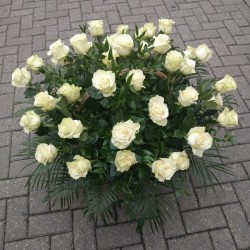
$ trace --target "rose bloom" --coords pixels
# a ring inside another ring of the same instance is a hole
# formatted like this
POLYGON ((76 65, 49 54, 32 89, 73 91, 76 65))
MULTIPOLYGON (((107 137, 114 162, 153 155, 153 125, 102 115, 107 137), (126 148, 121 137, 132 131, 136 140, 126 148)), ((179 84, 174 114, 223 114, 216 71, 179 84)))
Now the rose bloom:
POLYGON ((188 45, 185 51, 184 50, 184 55, 189 58, 191 59, 195 59, 196 57, 195 52, 196 48, 189 46, 188 45))
POLYGON ((88 26, 88 31, 89 31, 92 37, 102 36, 104 33, 103 20, 91 20, 93 21, 89 21, 88 24, 89 28, 88 26))
POLYGON ((119 122, 113 127, 112 132, 111 143, 116 147, 120 149, 124 149, 128 147, 130 144, 135 138, 136 133, 138 133, 140 128, 140 124, 139 123, 135 123, 131 120, 129 120, 125 122, 119 122))
POLYGON ((69 83, 65 83, 57 90, 57 94, 64 96, 65 96, 69 103, 73 103, 80 99, 80 92, 82 88, 80 87, 75 86, 74 84, 70 85, 69 83))
POLYGON ((112 71, 98 70, 93 74, 92 83, 92 85, 102 93, 104 97, 106 97, 113 96, 116 89, 115 75, 112 71))
POLYGON ((164 54, 171 48, 170 39, 168 35, 162 34, 158 34, 160 35, 156 36, 153 44, 154 51, 160 54, 164 54))
POLYGON ((188 86, 188 87, 185 88, 187 89, 181 90, 179 91, 178 102, 182 105, 180 106, 186 107, 191 105, 195 103, 198 99, 199 94, 192 86, 188 86))
POLYGON ((195 69, 196 62, 194 60, 190 59, 189 58, 185 56, 183 62, 181 63, 181 67, 180 71, 185 75, 195 74, 194 73, 196 72, 195 69))
POLYGON ((26 63, 26 67, 31 70, 35 72, 37 72, 38 71, 40 67, 44 66, 44 64, 43 60, 40 56, 36 55, 33 55, 27 59, 26 63))
POLYGON ((51 61, 55 64, 59 64, 63 65, 64 63, 64 61, 67 56, 69 52, 69 47, 65 45, 64 44, 61 40, 62 39, 57 40, 57 41, 50 45, 50 49, 47 54, 50 56, 52 56, 51 61))
POLYGON ((21 88, 26 87, 29 83, 31 79, 31 74, 25 67, 21 69, 18 68, 16 69, 15 70, 12 74, 12 86, 19 88, 21 88))
POLYGON ((75 53, 80 54, 86 55, 89 50, 92 46, 92 42, 88 42, 86 35, 87 34, 82 33, 81 34, 77 34, 70 38, 70 43, 73 48, 75 52, 75 53))
POLYGON ((167 119, 166 119, 169 115, 168 107, 167 106, 164 102, 164 98, 158 95, 156 95, 150 99, 148 106, 150 118, 153 122, 160 126, 166 126, 167 124, 167 119))
POLYGON ((237 88, 237 86, 235 81, 233 77, 227 74, 224 78, 219 81, 218 80, 215 84, 215 88, 219 93, 223 94, 230 91, 238 89, 237 88))
POLYGON ((76 180, 82 177, 86 177, 87 173, 91 170, 91 164, 89 160, 79 155, 75 155, 73 159, 74 159, 74 161, 66 163, 68 170, 69 176, 76 180))
POLYGON ((57 104, 59 100, 58 99, 53 97, 54 96, 49 95, 47 91, 43 91, 45 92, 40 92, 34 96, 35 101, 34 99, 34 106, 41 108, 44 112, 49 111, 55 109, 57 104))
POLYGON ((184 151, 180 152, 173 152, 169 157, 169 159, 173 161, 176 165, 178 170, 187 170, 189 168, 190 162, 190 161, 186 152, 184 151))
POLYGON ((54 146, 55 145, 42 143, 37 146, 35 154, 35 158, 38 162, 43 164, 45 165, 54 161, 54 160, 57 156, 58 151, 56 147, 54 146))
POLYGON ((173 176, 177 170, 177 166, 176 165, 172 160, 165 158, 160 158, 160 159, 153 162, 152 167, 152 173, 154 173, 156 180, 157 178, 160 182, 164 182, 166 180, 170 180, 173 176))
POLYGON ((145 77, 145 75, 144 75, 142 70, 138 69, 133 69, 132 71, 131 69, 126 77, 126 81, 127 81, 129 77, 133 74, 132 79, 130 83, 136 91, 140 91, 143 88, 145 88, 143 84, 145 77))
POLYGON ((175 22, 171 19, 159 19, 159 31, 161 31, 166 34, 168 35, 172 33, 172 27, 174 23, 175 25, 175 22))
POLYGON ((129 150, 120 150, 122 151, 118 151, 115 158, 115 164, 117 171, 121 172, 128 171, 132 165, 136 164, 136 160, 135 153, 129 150))
POLYGON ((86 130, 87 128, 83 126, 80 120, 74 120, 71 118, 63 118, 61 122, 58 126, 58 135, 62 138, 66 138, 70 139, 75 138, 79 138, 83 130, 86 130))
MULTIPOLYGON (((101 54, 105 56, 104 60, 103 58, 102 61, 106 66, 108 70, 109 68, 109 71, 112 67, 112 60, 109 60, 108 58, 109 52, 105 52, 101 54)), ((115 61, 116 63, 116 58, 119 57, 118 53, 116 52, 117 51, 111 48, 112 50, 112 54, 113 58, 115 61)))
POLYGON ((111 43, 112 48, 115 49, 120 56, 126 56, 130 54, 134 47, 134 43, 132 37, 130 35, 126 34, 122 34, 120 35, 116 35, 111 39, 114 39, 111 43))
POLYGON ((116 28, 116 34, 120 35, 121 34, 128 33, 130 28, 129 27, 128 25, 118 25, 116 28))
POLYGON ((156 28, 153 23, 145 23, 144 26, 139 29, 139 35, 140 35, 145 32, 144 37, 153 37, 155 34, 156 28))
POLYGON ((180 69, 184 58, 183 59, 183 55, 179 52, 175 50, 171 50, 173 51, 168 52, 165 59, 165 67, 168 71, 173 72, 174 72, 180 69))
POLYGON ((216 94, 218 95, 212 97, 209 101, 214 101, 217 105, 217 109, 219 109, 223 107, 223 101, 222 97, 220 93, 216 94))
POLYGON ((204 151, 212 147, 213 139, 209 133, 205 132, 206 127, 193 127, 195 128, 191 128, 188 134, 187 140, 189 145, 192 147, 192 151, 194 155, 201 157, 203 156, 204 151))
POLYGON ((206 44, 202 44, 200 45, 196 48, 195 53, 196 58, 202 62, 203 63, 207 62, 212 56, 212 52, 213 53, 206 44))
POLYGON ((233 127, 238 125, 238 117, 237 113, 233 110, 230 111, 226 106, 225 108, 219 115, 217 119, 217 122, 221 123, 219 124, 226 127, 233 127))
POLYGON ((20 125, 24 128, 25 133, 29 133, 33 131, 36 131, 39 127, 41 123, 41 119, 39 115, 38 115, 32 110, 27 112, 22 116, 20 121, 20 125))

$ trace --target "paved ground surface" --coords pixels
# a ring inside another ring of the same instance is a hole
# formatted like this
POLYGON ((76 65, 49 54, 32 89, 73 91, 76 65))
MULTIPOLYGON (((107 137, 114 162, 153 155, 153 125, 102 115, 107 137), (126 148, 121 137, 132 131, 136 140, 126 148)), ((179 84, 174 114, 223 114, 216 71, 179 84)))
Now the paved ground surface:
POLYGON ((250 101, 250 0, 94 0, 90 1, 70 0, 0 0, 0 112, 0 249, 12 250, 73 249, 89 250, 94 249, 112 249, 133 250, 150 249, 161 250, 165 249, 178 250, 195 249, 199 250, 218 249, 250 249, 250 101), (240 124, 234 132, 238 138, 238 143, 226 148, 225 154, 230 158, 225 162, 233 166, 234 176, 218 175, 224 190, 216 195, 209 188, 206 196, 203 189, 194 180, 187 186, 191 196, 182 198, 177 202, 173 194, 167 194, 176 206, 172 218, 159 234, 152 234, 147 226, 141 235, 135 235, 135 226, 128 223, 127 218, 118 210, 119 220, 107 226, 88 224, 77 206, 72 210, 61 211, 56 207, 41 202, 42 192, 32 192, 24 186, 30 171, 23 172, 17 176, 20 169, 28 160, 14 157, 26 136, 21 130, 16 120, 11 118, 13 113, 17 108, 13 101, 23 100, 22 91, 15 91, 10 84, 11 72, 18 66, 23 66, 26 58, 35 53, 45 56, 49 45, 59 37, 65 41, 77 32, 79 24, 91 19, 105 19, 107 31, 114 30, 115 26, 121 22, 130 24, 157 21, 159 17, 173 18, 176 22, 172 37, 182 49, 186 45, 197 45, 203 42, 207 43, 215 52, 209 67, 211 74, 218 77, 230 72, 238 82, 238 91, 234 94, 239 104, 240 124))

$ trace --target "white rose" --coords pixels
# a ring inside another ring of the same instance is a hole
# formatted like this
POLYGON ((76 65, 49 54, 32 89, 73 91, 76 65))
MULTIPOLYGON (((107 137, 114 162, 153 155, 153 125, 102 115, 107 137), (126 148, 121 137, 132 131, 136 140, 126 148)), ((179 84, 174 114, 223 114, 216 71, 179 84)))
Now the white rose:
POLYGON ((71 118, 63 118, 61 122, 58 126, 58 135, 62 138, 66 138, 70 139, 75 138, 79 138, 82 132, 82 131, 86 129, 87 128, 83 126, 80 120, 74 120, 71 118))
POLYGON ((205 132, 206 127, 195 127, 191 129, 190 130, 187 138, 188 144, 192 147, 192 151, 194 155, 201 157, 203 156, 204 151, 212 147, 213 139, 209 133, 205 132))
POLYGON ((209 101, 214 101, 217 105, 217 109, 219 109, 223 107, 223 101, 222 97, 220 93, 216 94, 218 95, 212 97, 209 101))
POLYGON ((68 170, 69 176, 76 180, 82 177, 86 177, 86 176, 90 169, 91 171, 91 164, 89 160, 79 155, 75 155, 73 159, 74 159, 74 161, 66 163, 68 170))
POLYGON ((180 152, 173 152, 169 157, 169 159, 173 161, 176 165, 178 170, 187 170, 189 168, 190 162, 190 161, 186 152, 184 151, 180 152))
POLYGON ((67 56, 69 52, 69 47, 65 45, 64 44, 61 40, 61 39, 58 40, 50 45, 50 49, 47 54, 50 56, 52 56, 51 61, 55 64, 64 64, 64 61, 67 56))
POLYGON ((184 50, 184 55, 189 58, 191 59, 195 59, 196 57, 195 52, 196 48, 189 46, 188 45, 185 51, 184 50))
POLYGON ((88 29, 91 35, 92 36, 94 37, 101 36, 105 33, 104 32, 103 20, 92 20, 94 21, 89 21, 88 23, 89 27, 88 29))
POLYGON ((136 164, 137 161, 136 160, 135 153, 129 150, 120 150, 122 151, 118 151, 115 158, 115 164, 117 171, 121 172, 128 171, 132 165, 136 164))
POLYGON ((165 158, 160 158, 160 159, 153 162, 152 167, 152 173, 156 174, 155 175, 155 179, 156 177, 160 182, 164 182, 166 180, 170 180, 177 170, 177 166, 176 165, 172 160, 165 158))
POLYGON ((132 37, 130 35, 126 34, 120 34, 122 35, 118 35, 114 36, 114 38, 113 45, 111 45, 113 49, 115 49, 120 56, 126 56, 130 54, 134 47, 134 43, 132 37))
POLYGON ((194 60, 190 59, 189 58, 185 56, 183 62, 181 63, 181 67, 180 71, 185 75, 195 74, 194 73, 196 72, 195 69, 196 62, 194 60))
POLYGON ((238 89, 237 88, 236 83, 233 77, 227 74, 224 78, 219 81, 218 80, 215 84, 215 88, 219 93, 223 94, 230 91, 238 89))
POLYGON ((119 34, 128 33, 130 28, 129 27, 128 25, 118 25, 116 28, 116 34, 121 35, 119 34))
POLYGON ((158 34, 160 35, 156 36, 153 44, 154 51, 160 54, 164 54, 171 48, 170 39, 168 35, 162 34, 158 34))
POLYGON ((18 68, 16 69, 15 70, 12 74, 12 85, 19 88, 26 87, 29 83, 31 79, 31 74, 25 67, 21 69, 18 68))
POLYGON ((98 70, 93 74, 92 82, 93 86, 100 91, 103 95, 105 97, 113 96, 116 89, 115 75, 112 71, 98 70))
POLYGON ((39 92, 39 93, 35 95, 34 100, 34 106, 41 108, 42 110, 46 112, 46 111, 53 110, 56 106, 59 100, 58 99, 53 97, 54 96, 49 95, 47 91, 43 91, 45 92, 39 92))
POLYGON ((38 71, 40 67, 44 66, 44 64, 43 60, 40 56, 36 55, 33 55, 27 59, 26 64, 27 68, 35 72, 37 72, 38 71))
POLYGON ((140 91, 143 88, 145 88, 143 84, 145 77, 145 75, 144 75, 142 70, 138 69, 132 69, 134 70, 130 70, 126 78, 126 82, 127 81, 129 77, 133 74, 132 79, 130 83, 136 91, 140 91))
POLYGON ((135 138, 136 133, 138 133, 140 128, 140 124, 139 123, 135 123, 131 120, 129 120, 125 122, 120 122, 115 125, 112 130, 112 134, 111 143, 115 146, 120 149, 124 149, 128 147, 130 144, 135 138))
POLYGON ((69 83, 65 83, 57 90, 57 94, 64 96, 65 96, 69 103, 73 103, 80 99, 80 92, 82 88, 80 87, 75 86, 74 84, 70 85, 69 83))
POLYGON ((174 72, 180 69, 184 58, 183 59, 183 55, 179 52, 175 50, 168 52, 165 59, 165 68, 171 72, 174 72))
POLYGON ((145 23, 147 24, 143 24, 145 25, 139 29, 139 35, 145 32, 144 37, 153 37, 155 34, 156 28, 153 23, 145 23))
POLYGON ((203 63, 207 62, 212 56, 212 52, 213 53, 206 44, 202 44, 198 46, 195 50, 195 54, 196 58, 202 62, 203 63))
POLYGON ((106 37, 106 39, 104 41, 104 45, 106 41, 107 38, 107 40, 109 44, 112 48, 114 51, 116 38, 120 35, 118 34, 113 34, 106 37))
POLYGON ((225 108, 219 115, 217 119, 217 122, 221 123, 219 124, 226 127, 233 127, 238 125, 238 117, 237 113, 233 110, 230 111, 226 106, 225 108))
POLYGON ((188 87, 185 88, 187 89, 181 90, 179 91, 178 102, 182 105, 180 106, 186 107, 191 105, 195 103, 198 99, 199 94, 192 86, 188 86, 188 87))
POLYGON ((55 145, 42 143, 37 146, 35 154, 35 158, 38 162, 43 164, 46 165, 47 163, 51 163, 57 156, 58 151, 56 147, 54 146, 55 145))
POLYGON ((149 100, 148 108, 149 110, 150 119, 155 123, 160 126, 166 126, 167 122, 167 119, 166 119, 169 115, 169 111, 167 106, 164 102, 164 98, 158 95, 157 95, 153 97, 149 100))
MULTIPOLYGON (((107 69, 111 69, 112 67, 112 60, 109 60, 108 58, 109 52, 105 52, 101 54, 105 56, 105 57, 103 60, 102 58, 102 62, 106 65, 107 69)), ((117 57, 119 57, 118 53, 116 52, 117 51, 111 48, 112 50, 112 55, 114 60, 116 60, 117 57)))
POLYGON ((75 52, 75 53, 80 54, 86 55, 86 54, 92 46, 92 42, 88 42, 86 35, 87 34, 81 33, 83 34, 77 34, 70 38, 70 43, 73 48, 75 52))
POLYGON ((20 124, 24 129, 25 133, 30 133, 32 131, 36 131, 39 127, 41 123, 41 120, 39 115, 38 115, 32 110, 27 112, 21 117, 20 124))
POLYGON ((159 31, 161 31, 166 34, 171 34, 172 32, 172 27, 174 23, 175 25, 175 22, 171 19, 159 19, 159 31))

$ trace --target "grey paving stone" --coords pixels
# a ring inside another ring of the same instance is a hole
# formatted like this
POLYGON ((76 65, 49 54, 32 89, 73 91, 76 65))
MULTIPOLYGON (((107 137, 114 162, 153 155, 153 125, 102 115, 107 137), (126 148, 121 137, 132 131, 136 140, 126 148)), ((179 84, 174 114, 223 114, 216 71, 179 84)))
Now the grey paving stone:
POLYGON ((2 222, 0 222, 0 249, 3 249, 4 243, 4 230, 5 224, 2 220, 2 222))
POLYGON ((167 216, 167 221, 164 225, 163 230, 164 230, 164 234, 166 238, 173 237, 185 234, 185 230, 183 225, 180 213, 174 196, 173 194, 169 194, 171 195, 166 195, 166 199, 168 199, 171 203, 173 207, 173 209, 169 209, 170 216, 168 218, 167 216))
POLYGON ((227 45, 231 45, 236 43, 234 39, 230 33, 226 28, 221 28, 219 29, 218 30, 218 31, 221 37, 225 43, 227 45))
POLYGON ((144 250, 143 245, 140 244, 138 245, 129 246, 121 248, 123 250, 144 250))
POLYGON ((249 238, 250 232, 250 226, 246 219, 246 218, 242 209, 239 203, 235 203, 237 204, 226 205, 222 207, 229 225, 229 227, 233 235, 235 241, 237 245, 237 248, 242 249, 246 249, 250 247, 250 236, 249 238))
POLYGON ((74 211, 73 218, 73 226, 74 242, 74 246, 76 250, 81 250, 83 245, 84 246, 90 250, 95 250, 96 248, 96 242, 95 237, 94 224, 90 222, 88 222, 87 218, 83 216, 83 214, 82 210, 76 210, 78 211, 74 211))
POLYGON ((0 147, 10 146, 8 145, 10 145, 11 135, 9 132, 4 132, 6 133, 0 133, 0 147))
POLYGON ((28 234, 31 238, 32 237, 47 235, 68 232, 72 230, 71 216, 71 212, 69 211, 62 211, 64 212, 60 212, 45 214, 30 216, 29 219, 29 230, 28 234))
POLYGON ((12 143, 11 158, 12 160, 23 159, 27 159, 27 156, 17 156, 20 150, 24 148, 22 145, 23 142, 29 139, 29 135, 23 132, 23 130, 20 131, 16 131, 12 133, 12 143))
POLYGON ((210 236, 211 236, 213 245, 215 250, 236 250, 236 247, 231 235, 230 231, 226 228, 224 229, 214 230, 209 232, 210 236))
POLYGON ((246 162, 243 163, 245 169, 248 174, 249 178, 250 176, 250 161, 246 162))
POLYGON ((17 198, 13 198, 8 200, 7 207, 7 219, 6 228, 5 241, 10 241, 27 238, 26 237, 27 233, 27 229, 28 211, 27 197, 19 197, 17 198))
POLYGON ((28 192, 28 190, 26 186, 25 188, 26 181, 27 183, 27 178, 23 177, 23 178, 12 179, 8 180, 4 180, 0 181, 0 191, 1 189, 0 195, 0 199, 3 199, 18 196, 26 195, 28 192))
POLYGON ((1 172, 0 177, 0 179, 4 179, 8 177, 9 166, 10 158, 9 160, 10 156, 10 148, 8 147, 3 147, 5 148, 0 148, 0 174, 1 172))
MULTIPOLYGON (((1 108, 0 111, 0 118, 10 117, 12 114, 13 99, 13 94, 5 94, 7 95, 2 95, 0 101, 1 108)), ((8 64, 8 67, 12 68, 12 70, 15 69, 16 66, 12 67, 8 62, 6 65, 8 64)))
POLYGON ((134 244, 138 244, 141 243, 141 239, 139 235, 137 234, 136 233, 136 224, 124 223, 126 224, 120 224, 111 226, 101 227, 100 227, 96 229, 96 233, 97 243, 98 249, 108 249, 118 247, 122 247, 134 244))
POLYGON ((244 210, 249 222, 250 222, 250 180, 248 180, 246 181, 238 182, 233 184, 234 187, 238 197, 239 197, 240 202, 244 210))
POLYGON ((73 237, 72 233, 67 233, 65 234, 58 234, 51 237, 51 250, 73 250, 73 237))
POLYGON ((42 238, 27 239, 25 240, 12 242, 5 244, 5 250, 19 250, 23 249, 27 250, 49 250, 50 248, 49 237, 40 237, 42 238), (34 248, 35 245, 35 249, 34 248))
POLYGON ((163 250, 167 250, 166 241, 165 243, 164 234, 162 228, 160 228, 158 232, 156 232, 152 233, 152 232, 149 222, 148 222, 144 225, 142 235, 143 233, 143 239, 145 247, 146 250, 157 250, 159 249, 163 250))
POLYGON ((246 161, 250 160, 250 153, 249 155, 250 149, 250 144, 246 144, 244 145, 237 145, 225 148, 221 153, 222 156, 227 158, 228 159, 223 159, 223 162, 227 164, 230 163, 238 162, 242 161, 246 161))
POLYGON ((236 196, 233 188, 231 184, 222 184, 222 186, 217 185, 212 188, 213 187, 207 187, 207 189, 203 188, 196 189, 196 192, 198 197, 199 203, 201 207, 212 206, 217 205, 230 203, 237 202, 238 200, 236 196))
POLYGON ((168 240, 169 250, 184 250, 182 249, 189 250, 198 249, 207 250, 211 250, 213 249, 209 236, 207 232, 203 233, 202 233, 190 235, 174 239, 168 240))
POLYGON ((44 199, 46 194, 44 190, 32 190, 34 191, 30 191, 29 200, 29 212, 30 214, 34 214, 48 212, 49 210, 49 204, 48 202, 44 202, 44 199))
POLYGON ((24 160, 20 160, 11 162, 9 172, 9 177, 12 178, 28 176, 30 176, 33 172, 37 166, 37 162, 33 159, 28 159, 24 160))
POLYGON ((6 205, 7 201, 5 200, 0 200, 0 220, 4 220, 5 219, 6 211, 6 205))
POLYGON ((212 208, 208 208, 191 211, 187 212, 183 212, 182 214, 186 229, 188 233, 194 233, 200 231, 202 231, 215 228, 224 227, 226 226, 226 222, 224 218, 223 214, 220 208, 218 207, 214 207, 212 208), (195 217, 195 222, 194 220, 195 217))

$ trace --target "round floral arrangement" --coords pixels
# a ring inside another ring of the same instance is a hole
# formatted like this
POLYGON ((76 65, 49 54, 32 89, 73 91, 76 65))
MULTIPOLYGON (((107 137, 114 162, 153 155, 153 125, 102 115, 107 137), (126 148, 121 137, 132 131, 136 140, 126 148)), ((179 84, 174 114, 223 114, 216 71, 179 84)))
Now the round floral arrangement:
POLYGON ((91 21, 81 29, 81 33, 74 35, 70 40, 70 46, 65 45, 60 39, 50 45, 48 54, 51 58, 52 64, 46 64, 40 56, 34 55, 27 59, 26 67, 14 71, 12 75, 12 85, 18 88, 26 88, 24 93, 29 103, 33 104, 17 113, 25 133, 34 133, 30 140, 24 143, 25 147, 19 154, 30 157, 35 157, 38 166, 30 177, 29 182, 33 188, 46 188, 47 199, 60 200, 62 207, 71 205, 75 199, 81 199, 85 215, 95 220, 99 217, 105 221, 115 216, 114 208, 121 205, 133 221, 137 221, 139 232, 145 221, 149 220, 152 227, 157 227, 167 219, 168 207, 172 205, 161 195, 164 188, 171 188, 179 196, 189 175, 197 175, 206 184, 216 178, 214 170, 228 172, 227 168, 210 161, 208 157, 215 155, 206 151, 214 145, 216 149, 222 142, 230 142, 233 138, 226 133, 222 139, 217 134, 221 127, 231 127, 238 124, 237 113, 231 108, 235 102, 229 92, 236 89, 236 84, 230 74, 221 79, 209 79, 204 64, 212 57, 212 51, 204 43, 195 48, 188 45, 185 51, 178 50, 169 36, 172 31, 173 20, 160 19, 158 28, 151 23, 147 23, 141 28, 136 27, 132 37, 128 25, 119 25, 113 35, 104 35, 103 21, 97 20, 91 21), (42 81, 33 81, 31 72, 42 76, 42 81))

